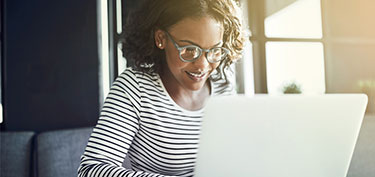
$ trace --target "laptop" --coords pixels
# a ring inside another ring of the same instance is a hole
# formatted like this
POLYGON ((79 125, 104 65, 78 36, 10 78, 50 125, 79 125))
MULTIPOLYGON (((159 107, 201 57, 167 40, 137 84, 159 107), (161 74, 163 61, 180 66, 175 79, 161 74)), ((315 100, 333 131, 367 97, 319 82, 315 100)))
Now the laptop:
POLYGON ((363 119, 367 102, 367 96, 363 94, 328 94, 324 95, 282 95, 278 96, 256 95, 251 97, 241 95, 237 96, 221 97, 212 98, 208 101, 204 116, 194 177, 346 177, 351 159, 363 119))

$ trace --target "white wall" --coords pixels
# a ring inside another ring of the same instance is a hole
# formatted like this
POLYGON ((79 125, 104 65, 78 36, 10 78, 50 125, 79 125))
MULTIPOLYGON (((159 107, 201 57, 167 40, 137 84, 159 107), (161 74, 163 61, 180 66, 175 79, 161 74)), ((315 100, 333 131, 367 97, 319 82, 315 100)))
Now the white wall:
POLYGON ((326 89, 328 93, 343 93, 362 92, 363 90, 359 85, 360 81, 373 82, 371 91, 367 91, 369 95, 369 107, 370 113, 375 113, 375 20, 373 19, 375 16, 375 1, 371 0, 322 0, 325 45, 326 61, 326 89))

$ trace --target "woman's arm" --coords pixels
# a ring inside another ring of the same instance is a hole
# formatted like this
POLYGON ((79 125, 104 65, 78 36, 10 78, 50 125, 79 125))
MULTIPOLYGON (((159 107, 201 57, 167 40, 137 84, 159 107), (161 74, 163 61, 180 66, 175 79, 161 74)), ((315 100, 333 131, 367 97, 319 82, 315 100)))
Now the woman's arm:
POLYGON ((142 171, 135 171, 122 167, 122 164, 131 146, 133 140, 139 129, 139 107, 137 99, 139 98, 139 86, 137 89, 137 84, 131 74, 121 76, 115 81, 103 106, 100 117, 90 137, 84 153, 81 158, 81 162, 78 171, 78 176, 81 177, 102 177, 133 176, 135 177, 142 176, 165 177, 162 175, 149 173, 142 171))

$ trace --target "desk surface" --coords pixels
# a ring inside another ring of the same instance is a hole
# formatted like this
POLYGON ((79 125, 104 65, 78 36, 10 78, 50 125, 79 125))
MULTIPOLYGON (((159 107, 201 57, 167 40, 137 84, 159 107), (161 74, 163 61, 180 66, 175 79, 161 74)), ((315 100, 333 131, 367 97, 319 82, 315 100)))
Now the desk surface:
POLYGON ((375 140, 374 142, 375 136, 375 114, 370 114, 372 115, 366 115, 363 122, 357 142, 350 166, 347 177, 374 177, 375 175, 375 140))

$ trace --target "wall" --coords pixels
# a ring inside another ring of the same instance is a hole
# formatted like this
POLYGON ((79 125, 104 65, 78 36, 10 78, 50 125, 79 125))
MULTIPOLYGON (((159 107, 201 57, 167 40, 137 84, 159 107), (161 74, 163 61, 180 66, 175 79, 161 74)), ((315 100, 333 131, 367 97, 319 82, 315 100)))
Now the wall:
POLYGON ((95 125, 99 112, 98 52, 97 33, 97 1, 82 1, 68 0, 58 1, 40 0, 36 1, 22 0, 4 0, 4 55, 4 65, 3 69, 4 88, 3 92, 4 120, 2 124, 2 130, 12 131, 29 130, 40 131, 87 126, 95 125))
MULTIPOLYGON (((326 48, 326 87, 328 93, 344 93, 363 92, 358 82, 362 80, 375 82, 375 20, 373 20, 375 13, 374 9, 375 5, 375 1, 369 0, 322 0, 323 14, 324 33, 326 48)), ((370 108, 371 113, 375 113, 375 85, 374 83, 371 92, 372 95, 369 99, 370 108)))

